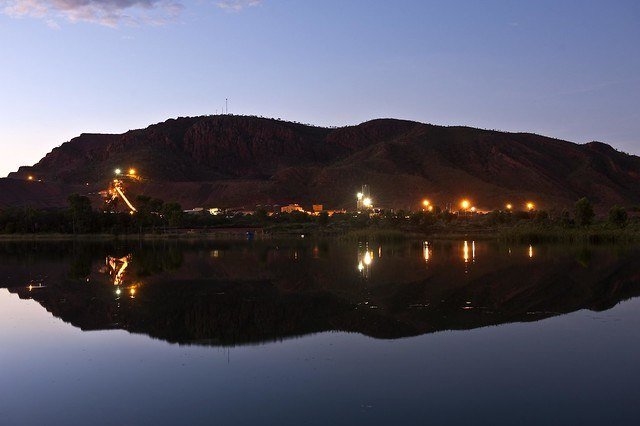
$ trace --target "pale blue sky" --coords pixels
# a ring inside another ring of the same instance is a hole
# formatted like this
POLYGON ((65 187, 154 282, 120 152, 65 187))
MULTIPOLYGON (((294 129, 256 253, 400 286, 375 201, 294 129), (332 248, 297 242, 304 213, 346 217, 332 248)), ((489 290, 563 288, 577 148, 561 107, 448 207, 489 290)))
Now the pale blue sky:
POLYGON ((627 152, 640 154, 640 1, 548 1, 274 0, 0 0, 0 173, 2 177, 20 165, 33 163, 54 147, 83 132, 122 132, 174 117, 215 113, 229 97, 231 113, 253 114, 324 125, 354 124, 379 117, 403 118, 444 125, 458 124, 514 131, 529 131, 579 142, 601 140, 627 152))

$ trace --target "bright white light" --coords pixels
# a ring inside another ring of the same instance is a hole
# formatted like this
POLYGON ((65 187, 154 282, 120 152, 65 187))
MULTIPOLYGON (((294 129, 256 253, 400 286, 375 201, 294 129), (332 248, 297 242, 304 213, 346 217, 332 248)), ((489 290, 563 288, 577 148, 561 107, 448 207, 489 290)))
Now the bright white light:
POLYGON ((371 207, 373 205, 372 202, 371 198, 364 198, 363 203, 364 206, 367 207, 371 207))
POLYGON ((121 169, 117 168, 116 170, 115 168, 115 173, 116 175, 120 175, 122 173, 121 169))
POLYGON ((118 297, 121 293, 121 289, 119 287, 118 290, 117 288, 115 292, 118 297))
POLYGON ((366 252, 363 259, 364 264, 368 266, 371 265, 373 258, 371 252, 366 252))
POLYGON ((357 199, 360 200, 363 198, 364 194, 362 192, 358 192, 360 193, 357 193, 357 199))

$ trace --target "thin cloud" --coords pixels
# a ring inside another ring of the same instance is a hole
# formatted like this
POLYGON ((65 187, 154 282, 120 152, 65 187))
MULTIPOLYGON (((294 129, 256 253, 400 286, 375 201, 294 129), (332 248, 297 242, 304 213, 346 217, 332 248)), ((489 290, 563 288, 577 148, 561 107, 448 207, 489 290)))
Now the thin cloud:
POLYGON ((222 0, 215 3, 219 8, 231 11, 237 12, 242 10, 248 7, 257 6, 262 3, 262 0, 222 0))
POLYGON ((182 4, 172 0, 0 0, 0 11, 6 15, 13 17, 29 17, 43 19, 49 27, 58 28, 60 21, 74 22, 90 22, 112 27, 115 27, 122 23, 133 25, 146 24, 161 25, 177 18, 183 8, 182 4))

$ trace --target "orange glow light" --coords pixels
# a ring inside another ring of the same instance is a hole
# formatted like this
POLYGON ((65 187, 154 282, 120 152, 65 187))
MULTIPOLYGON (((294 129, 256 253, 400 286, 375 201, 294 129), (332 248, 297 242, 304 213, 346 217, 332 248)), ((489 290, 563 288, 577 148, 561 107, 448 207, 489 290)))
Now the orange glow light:
POLYGON ((460 207, 464 210, 468 210, 471 205, 470 201, 466 199, 463 199, 460 204, 460 207))

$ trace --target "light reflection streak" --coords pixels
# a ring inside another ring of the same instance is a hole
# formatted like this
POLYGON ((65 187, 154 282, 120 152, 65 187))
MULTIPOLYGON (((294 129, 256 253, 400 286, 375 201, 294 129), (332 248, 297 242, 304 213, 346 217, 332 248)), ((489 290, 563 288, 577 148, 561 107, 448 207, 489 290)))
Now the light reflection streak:
POLYGON ((426 242, 423 242, 423 257, 426 263, 428 264, 430 260, 431 256, 431 250, 428 242, 424 241, 426 242))
MULTIPOLYGON (((359 250, 358 256, 358 260, 357 269, 359 271, 363 278, 368 279, 370 275, 370 269, 374 261, 374 252, 369 249, 368 243, 364 245, 364 250, 359 250)), ((378 250, 381 251, 381 246, 378 250)))

